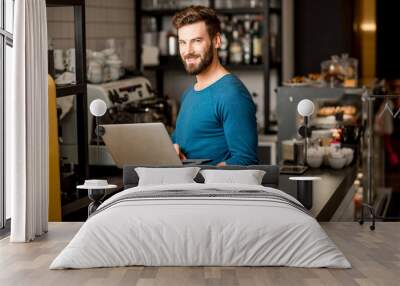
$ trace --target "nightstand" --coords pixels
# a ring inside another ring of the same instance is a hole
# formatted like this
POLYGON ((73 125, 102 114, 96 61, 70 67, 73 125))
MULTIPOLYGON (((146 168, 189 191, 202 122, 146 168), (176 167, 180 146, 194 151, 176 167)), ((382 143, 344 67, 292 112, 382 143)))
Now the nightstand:
POLYGON ((85 184, 77 186, 77 189, 86 189, 88 192, 88 197, 91 201, 90 205, 88 207, 88 217, 93 213, 95 212, 97 208, 101 205, 102 201, 106 194, 106 190, 109 189, 117 188, 117 185, 111 185, 106 182, 108 181, 102 180, 85 180, 85 184))

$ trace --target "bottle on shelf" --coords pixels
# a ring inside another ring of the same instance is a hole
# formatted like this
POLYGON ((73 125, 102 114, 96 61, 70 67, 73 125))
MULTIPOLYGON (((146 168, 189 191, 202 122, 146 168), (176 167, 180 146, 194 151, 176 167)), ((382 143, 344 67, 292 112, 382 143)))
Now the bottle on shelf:
POLYGON ((239 32, 236 28, 232 33, 232 41, 229 47, 229 55, 230 63, 235 64, 241 64, 242 62, 243 50, 241 42, 239 40, 239 32))
POLYGON ((243 51, 243 60, 244 64, 251 64, 252 60, 252 42, 251 27, 251 23, 249 19, 248 19, 244 21, 244 34, 242 39, 243 51))
POLYGON ((277 15, 271 15, 270 18, 270 35, 269 44, 271 63, 276 63, 280 61, 279 49, 278 44, 279 24, 279 19, 277 15))
POLYGON ((174 56, 178 55, 178 42, 177 35, 172 32, 173 31, 169 31, 167 35, 168 51, 168 56, 174 56))
POLYGON ((227 31, 225 22, 221 22, 221 46, 218 52, 219 57, 222 65, 227 65, 229 61, 229 53, 228 49, 229 45, 229 41, 227 31))
POLYGON ((253 22, 252 45, 252 63, 255 64, 261 64, 262 62, 262 37, 260 23, 257 19, 253 22))
POLYGON ((270 0, 269 7, 270 5, 270 8, 278 9, 281 8, 281 1, 279 0, 270 0))

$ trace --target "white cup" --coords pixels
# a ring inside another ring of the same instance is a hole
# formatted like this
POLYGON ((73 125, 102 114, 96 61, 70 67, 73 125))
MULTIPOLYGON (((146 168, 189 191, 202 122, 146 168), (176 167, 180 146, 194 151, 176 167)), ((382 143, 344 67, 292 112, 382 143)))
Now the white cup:
POLYGON ((110 80, 117 80, 119 79, 121 75, 122 61, 120 60, 108 60, 107 63, 108 67, 109 65, 109 70, 110 80))
POLYGON ((68 49, 66 53, 67 63, 67 70, 70 72, 75 73, 76 69, 75 58, 75 49, 73 48, 69 49, 68 49))
POLYGON ((54 66, 55 70, 59 71, 63 71, 65 69, 64 60, 64 51, 61 49, 56 49, 53 51, 54 55, 54 66))
POLYGON ((110 67, 108 65, 104 65, 103 68, 103 82, 107 82, 111 80, 110 73, 110 67))
POLYGON ((88 80, 93 83, 101 83, 103 80, 103 66, 100 64, 94 61, 91 61, 88 68, 87 75, 88 80))
POLYGON ((108 60, 116 61, 120 59, 119 58, 117 54, 113 54, 109 56, 108 55, 108 60))
POLYGON ((98 63, 98 64, 103 65, 105 61, 105 55, 101 52, 93 52, 91 56, 91 60, 98 63))
POLYGON ((109 48, 107 49, 105 49, 100 52, 102 53, 106 56, 108 57, 114 54, 115 54, 115 49, 109 48))

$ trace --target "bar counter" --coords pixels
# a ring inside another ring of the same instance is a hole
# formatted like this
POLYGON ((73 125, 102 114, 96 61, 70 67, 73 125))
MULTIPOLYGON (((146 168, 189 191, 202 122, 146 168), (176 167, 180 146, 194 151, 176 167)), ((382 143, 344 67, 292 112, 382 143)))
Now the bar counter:
POLYGON ((310 211, 318 221, 329 221, 332 217, 350 190, 357 175, 357 164, 353 164, 345 168, 339 170, 335 170, 331 168, 308 169, 304 174, 300 175, 281 174, 279 178, 279 189, 297 198, 298 197, 297 182, 295 181, 289 180, 289 177, 299 176, 303 177, 310 176, 320 177, 322 179, 320 180, 312 182, 312 207, 310 211))

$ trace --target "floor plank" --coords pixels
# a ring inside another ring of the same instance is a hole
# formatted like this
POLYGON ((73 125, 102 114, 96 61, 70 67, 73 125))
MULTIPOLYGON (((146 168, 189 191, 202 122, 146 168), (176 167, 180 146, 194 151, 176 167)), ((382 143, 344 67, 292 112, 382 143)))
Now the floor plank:
POLYGON ((13 285, 55 285, 59 286, 84 285, 125 285, 148 286, 179 286, 183 285, 204 286, 226 285, 231 286, 298 285, 312 286, 317 285, 398 285, 398 274, 400 270, 400 222, 379 222, 375 231, 370 231, 367 225, 360 226, 355 222, 337 222, 321 224, 330 237, 344 253, 352 264, 353 269, 315 269, 280 267, 128 267, 76 270, 64 270, 50 271, 48 267, 57 254, 62 250, 83 224, 76 223, 50 223, 48 233, 31 243, 9 243, 8 238, 0 240, 0 285, 4 286, 13 285))

